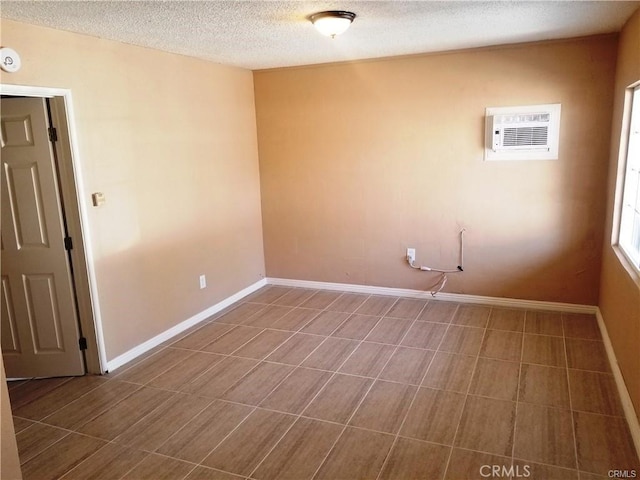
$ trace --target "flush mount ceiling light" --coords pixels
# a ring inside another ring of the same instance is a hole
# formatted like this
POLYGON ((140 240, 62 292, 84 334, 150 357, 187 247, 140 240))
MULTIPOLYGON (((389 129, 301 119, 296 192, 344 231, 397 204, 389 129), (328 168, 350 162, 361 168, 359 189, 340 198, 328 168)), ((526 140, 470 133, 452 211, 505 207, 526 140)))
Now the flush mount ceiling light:
POLYGON ((321 34, 335 38, 335 36, 344 33, 349 27, 357 15, 347 11, 324 11, 313 14, 309 18, 315 27, 321 34))

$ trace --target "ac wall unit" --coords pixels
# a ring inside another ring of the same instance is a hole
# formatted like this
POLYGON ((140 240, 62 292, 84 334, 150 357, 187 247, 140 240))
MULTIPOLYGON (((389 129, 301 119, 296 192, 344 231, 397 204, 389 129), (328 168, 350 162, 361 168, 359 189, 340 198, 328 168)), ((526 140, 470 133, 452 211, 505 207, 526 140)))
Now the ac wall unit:
POLYGON ((485 160, 525 160, 558 159, 558 146, 560 111, 560 104, 550 104, 542 105, 511 107, 494 107, 486 109, 486 133, 485 160))

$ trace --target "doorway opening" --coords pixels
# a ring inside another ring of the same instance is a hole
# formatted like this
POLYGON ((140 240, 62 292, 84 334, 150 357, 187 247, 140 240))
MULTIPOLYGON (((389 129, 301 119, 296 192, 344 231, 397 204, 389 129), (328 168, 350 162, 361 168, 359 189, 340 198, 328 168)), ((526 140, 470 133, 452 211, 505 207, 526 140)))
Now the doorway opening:
POLYGON ((8 379, 105 373, 106 364, 100 319, 95 277, 89 239, 87 208, 81 199, 85 198, 75 135, 71 91, 63 89, 7 85, 0 85, 2 109, 2 352, 8 379), (37 147, 41 150, 36 161, 37 147))

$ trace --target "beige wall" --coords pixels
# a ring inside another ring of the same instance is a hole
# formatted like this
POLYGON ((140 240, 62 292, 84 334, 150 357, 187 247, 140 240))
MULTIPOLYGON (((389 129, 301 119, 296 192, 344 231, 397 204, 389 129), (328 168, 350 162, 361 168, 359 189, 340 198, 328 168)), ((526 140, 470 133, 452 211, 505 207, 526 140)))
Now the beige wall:
POLYGON ((420 263, 452 268, 458 264, 458 230, 466 227, 465 273, 452 275, 445 291, 461 293, 597 305, 605 211, 606 177, 617 39, 614 35, 580 39, 343 64, 263 71, 254 73, 259 143, 266 270, 267 276, 421 289, 431 285, 435 276, 410 270, 404 261, 406 247, 416 247, 420 263), (544 103, 562 103, 560 157, 558 161, 483 162, 484 108, 544 103))
POLYGON ((599 305, 621 370, 637 414, 640 418, 640 278, 612 246, 612 229, 615 198, 615 187, 618 176, 618 157, 622 127, 622 117, 625 89, 630 85, 640 80, 640 9, 629 20, 620 34, 614 96, 611 154, 609 166, 609 193, 607 199, 607 214, 602 266, 601 291, 599 305))
POLYGON ((264 277, 258 161, 252 72, 144 48, 3 20, 2 43, 19 51, 24 63, 20 72, 0 77, 1 83, 66 88, 72 90, 83 181, 88 197, 81 200, 90 205, 90 192, 103 191, 108 202, 99 208, 89 207, 89 223, 107 355, 110 360, 264 277), (206 273, 209 287, 200 291, 198 277, 206 273))

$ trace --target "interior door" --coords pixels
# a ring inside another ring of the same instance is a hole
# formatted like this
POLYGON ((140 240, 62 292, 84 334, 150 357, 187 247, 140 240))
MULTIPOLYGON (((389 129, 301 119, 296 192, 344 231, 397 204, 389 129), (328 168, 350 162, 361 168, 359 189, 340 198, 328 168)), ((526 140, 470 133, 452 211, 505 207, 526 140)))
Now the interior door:
POLYGON ((82 353, 79 348, 79 331, 70 264, 65 245, 65 226, 57 178, 54 149, 49 137, 49 119, 46 100, 41 98, 2 98, 0 102, 1 160, 1 321, 0 333, 3 356, 7 377, 14 378, 81 375, 85 373, 82 353))

